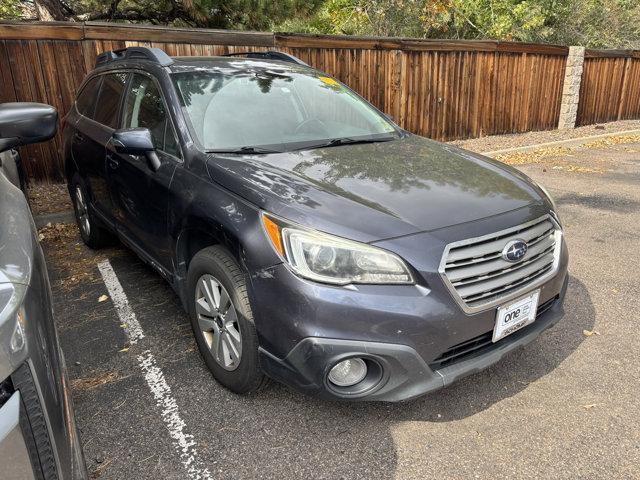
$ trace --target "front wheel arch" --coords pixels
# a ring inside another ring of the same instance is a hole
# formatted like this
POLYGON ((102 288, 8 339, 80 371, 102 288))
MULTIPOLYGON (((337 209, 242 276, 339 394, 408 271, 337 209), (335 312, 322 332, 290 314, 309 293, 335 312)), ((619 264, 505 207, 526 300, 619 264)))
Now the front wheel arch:
POLYGON ((242 247, 240 243, 236 238, 220 228, 216 229, 204 224, 192 224, 191 226, 183 228, 180 232, 177 237, 175 249, 175 269, 181 298, 186 309, 187 308, 186 297, 186 291, 187 287, 186 282, 187 274, 192 260, 198 253, 209 247, 221 246, 225 248, 236 262, 241 265, 242 251, 242 247))

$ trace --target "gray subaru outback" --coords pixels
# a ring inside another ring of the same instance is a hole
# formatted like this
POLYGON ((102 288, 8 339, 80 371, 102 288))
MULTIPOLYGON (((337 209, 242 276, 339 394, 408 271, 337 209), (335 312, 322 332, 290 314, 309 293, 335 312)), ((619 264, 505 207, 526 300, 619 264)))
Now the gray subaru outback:
POLYGON ((529 342, 560 319, 567 282, 568 255, 555 205, 543 188, 516 170, 488 158, 408 133, 339 81, 280 51, 220 57, 169 57, 162 50, 136 47, 102 54, 85 81, 65 122, 64 141, 65 169, 81 235, 89 246, 99 247, 115 234, 172 285, 189 313, 197 345, 215 379, 238 394, 255 391, 269 376, 303 391, 330 398, 398 401, 424 394, 495 363, 507 353, 529 342))

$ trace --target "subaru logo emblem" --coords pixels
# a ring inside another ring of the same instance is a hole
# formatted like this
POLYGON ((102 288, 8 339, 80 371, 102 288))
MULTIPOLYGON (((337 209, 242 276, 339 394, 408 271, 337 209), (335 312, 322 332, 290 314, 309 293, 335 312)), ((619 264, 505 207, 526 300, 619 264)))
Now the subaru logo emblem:
POLYGON ((522 240, 517 239, 511 241, 507 243, 502 252, 502 258, 507 261, 514 263, 519 261, 523 259, 528 249, 528 246, 526 242, 522 240))

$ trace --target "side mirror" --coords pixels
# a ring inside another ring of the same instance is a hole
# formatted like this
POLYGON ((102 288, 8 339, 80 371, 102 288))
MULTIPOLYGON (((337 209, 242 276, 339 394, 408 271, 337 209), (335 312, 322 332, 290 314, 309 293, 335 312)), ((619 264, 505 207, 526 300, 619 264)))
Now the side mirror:
POLYGON ((130 128, 117 130, 113 135, 112 139, 115 150, 119 153, 133 155, 144 155, 147 159, 150 167, 153 171, 157 171, 160 167, 160 161, 156 153, 150 131, 146 128, 130 128))
POLYGON ((45 104, 23 102, 25 103, 8 103, 0 104, 0 152, 21 146, 45 141, 50 139, 56 134, 58 114, 55 108, 45 104))

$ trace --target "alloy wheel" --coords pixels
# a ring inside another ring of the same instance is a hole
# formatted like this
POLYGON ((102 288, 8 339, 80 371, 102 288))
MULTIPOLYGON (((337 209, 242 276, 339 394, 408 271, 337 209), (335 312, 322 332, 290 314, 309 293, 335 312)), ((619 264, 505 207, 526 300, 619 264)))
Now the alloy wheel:
POLYGON ((198 325, 207 346, 212 356, 221 367, 229 371, 235 370, 240 364, 242 352, 242 340, 238 320, 238 313, 226 289, 216 278, 209 274, 205 274, 198 279, 195 292, 195 302, 198 325))
POLYGON ((86 237, 90 237, 90 223, 87 206, 83 194, 81 187, 77 184, 75 191, 75 198, 76 208, 78 219, 79 225, 86 237))

